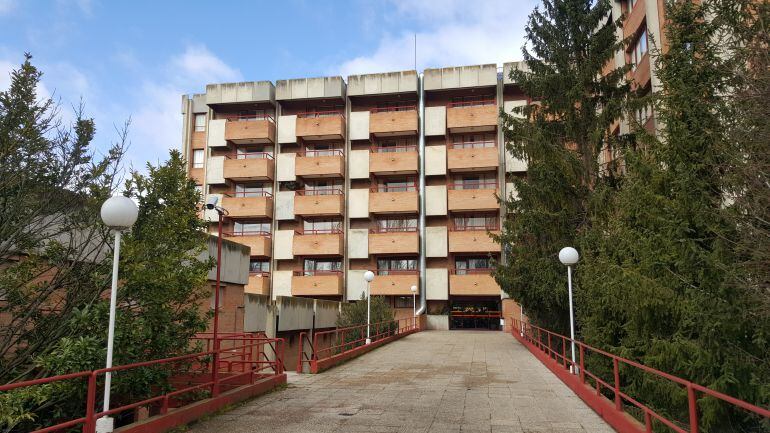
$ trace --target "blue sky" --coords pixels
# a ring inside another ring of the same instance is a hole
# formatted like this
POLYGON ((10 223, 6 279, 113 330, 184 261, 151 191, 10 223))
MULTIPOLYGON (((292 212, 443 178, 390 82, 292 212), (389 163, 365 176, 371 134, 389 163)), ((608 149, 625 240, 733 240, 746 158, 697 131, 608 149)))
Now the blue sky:
POLYGON ((60 97, 65 118, 71 119, 70 107, 84 100, 87 114, 97 121, 96 147, 103 148, 118 137, 114 129, 130 118, 128 164, 140 169, 146 161, 163 160, 169 149, 180 147, 181 133, 180 94, 202 92, 207 83, 260 80, 392 71, 414 68, 413 33, 418 33, 417 68, 485 63, 499 63, 520 59, 526 19, 536 0, 346 0, 214 1, 0 0, 0 88, 7 88, 9 71, 22 61, 24 52, 32 53, 34 63, 44 71, 42 94, 60 97))

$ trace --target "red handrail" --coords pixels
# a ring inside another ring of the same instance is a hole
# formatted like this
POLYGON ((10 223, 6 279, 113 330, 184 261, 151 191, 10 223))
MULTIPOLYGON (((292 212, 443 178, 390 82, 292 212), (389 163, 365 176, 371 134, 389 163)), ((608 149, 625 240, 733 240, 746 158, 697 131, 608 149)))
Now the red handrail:
POLYGON ((493 223, 487 224, 471 225, 473 224, 457 225, 453 222, 449 225, 449 231, 459 232, 460 231, 496 231, 500 229, 499 221, 497 218, 493 223))
POLYGON ((261 151, 259 152, 237 153, 238 152, 228 155, 224 155, 228 159, 234 159, 238 160, 247 159, 274 159, 273 153, 269 152, 265 152, 261 151))
POLYGON ((344 118, 344 110, 327 110, 323 111, 308 111, 296 113, 298 118, 310 118, 329 117, 333 117, 338 116, 344 118))
POLYGON ((477 106, 496 105, 496 99, 480 99, 478 100, 473 100, 452 102, 448 103, 446 107, 453 108, 459 108, 477 106))
POLYGON ((324 187, 320 188, 310 189, 305 189, 295 190, 295 194, 299 196, 333 196, 344 195, 344 190, 340 187, 324 187))
POLYGON ((227 197, 263 197, 272 198, 273 196, 271 192, 265 191, 228 191, 221 194, 227 197))
POLYGON ((417 111, 417 105, 402 105, 400 106, 376 107, 369 110, 372 113, 388 112, 401 111, 417 111))
POLYGON ((396 233, 415 232, 419 231, 417 227, 382 227, 377 226, 370 228, 369 232, 374 234, 379 233, 396 233))
POLYGON ((447 185, 449 190, 476 190, 493 189, 497 189, 499 185, 497 181, 469 181, 459 182, 455 181, 447 185))
POLYGON ((449 147, 453 149, 469 149, 492 148, 497 148, 497 140, 484 140, 482 141, 454 141, 448 142, 449 147))
POLYGON ((298 271, 293 271, 293 276, 309 276, 330 275, 341 275, 343 271, 339 270, 302 270, 298 271))
POLYGON ((343 150, 339 149, 307 149, 303 150, 297 151, 297 155, 301 157, 314 157, 337 156, 344 156, 343 150))
POLYGON ((476 268, 464 269, 450 268, 448 273, 455 275, 462 275, 483 274, 491 274, 494 268, 476 268))
POLYGON ((268 231, 258 230, 254 230, 252 231, 246 230, 244 231, 223 231, 223 235, 232 237, 251 236, 257 236, 270 238, 272 233, 268 231))
POLYGON ((319 229, 308 229, 300 228, 295 230, 295 234, 302 235, 307 235, 328 234, 342 234, 343 232, 342 228, 319 229))
POLYGON ((252 276, 268 277, 270 276, 270 272, 268 271, 249 271, 249 275, 252 276))
POLYGON ((221 115, 220 119, 221 117, 229 121, 255 121, 266 120, 275 123, 274 118, 269 114, 263 113, 265 114, 256 114, 234 115, 221 115))
POLYGON ((384 146, 380 145, 372 145, 369 150, 373 153, 404 153, 418 150, 416 144, 407 144, 405 145, 384 146), (392 152, 387 151, 394 149, 396 150, 392 152))
POLYGON ((678 433, 698 433, 699 429, 698 423, 699 419, 697 393, 701 393, 761 417, 770 418, 770 410, 763 408, 689 381, 588 345, 578 340, 573 340, 568 337, 511 317, 511 332, 514 337, 526 343, 532 348, 540 351, 561 365, 564 369, 577 374, 580 386, 590 386, 585 377, 593 380, 597 398, 605 398, 601 392, 607 389, 613 396, 614 409, 620 413, 624 412, 623 404, 629 404, 641 412, 646 432, 652 432, 652 421, 656 420, 678 433), (683 428, 674 420, 667 418, 621 390, 621 364, 674 383, 686 388, 688 401, 689 428, 683 428), (612 360, 613 376, 612 382, 601 379, 598 375, 587 370, 585 359, 590 352, 612 360), (571 354, 567 352, 573 342, 578 351, 575 355, 576 361, 572 363, 571 354))
POLYGON ((388 275, 417 275, 420 271, 417 269, 395 269, 391 270, 383 269, 379 269, 374 271, 375 275, 387 276, 388 275))

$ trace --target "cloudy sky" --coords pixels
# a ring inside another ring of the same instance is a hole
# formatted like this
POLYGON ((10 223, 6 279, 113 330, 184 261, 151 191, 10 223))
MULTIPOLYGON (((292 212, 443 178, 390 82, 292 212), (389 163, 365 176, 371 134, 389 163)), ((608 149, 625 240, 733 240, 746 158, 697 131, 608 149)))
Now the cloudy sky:
POLYGON ((116 128, 131 118, 129 161, 135 168, 164 159, 169 148, 179 147, 181 139, 180 94, 202 92, 206 83, 280 79, 413 69, 415 32, 417 36, 417 68, 503 62, 521 59, 525 20, 537 0, 309 0, 253 1, 205 1, 0 0, 0 89, 8 88, 9 72, 23 60, 24 51, 33 54, 33 62, 45 73, 41 93, 59 98, 66 113, 83 100, 87 114, 97 122, 97 147, 103 148, 117 137, 116 128))

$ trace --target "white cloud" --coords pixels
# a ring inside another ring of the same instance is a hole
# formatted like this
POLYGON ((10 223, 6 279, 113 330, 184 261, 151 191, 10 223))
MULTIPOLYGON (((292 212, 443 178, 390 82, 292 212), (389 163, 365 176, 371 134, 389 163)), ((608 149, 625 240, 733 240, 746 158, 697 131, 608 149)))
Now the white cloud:
POLYGON ((5 15, 10 13, 15 9, 17 5, 17 1, 15 0, 0 0, 0 16, 5 15))
MULTIPOLYGON (((414 22, 417 35, 417 70, 432 67, 492 63, 500 64, 521 58, 521 48, 524 42, 524 29, 527 16, 534 5, 534 0, 518 0, 514 2, 502 0, 489 0, 478 2, 463 0, 444 0, 440 1, 418 0, 389 0, 394 12, 385 18, 392 22, 405 21, 414 22)), ((406 31, 400 34, 384 34, 373 53, 344 61, 334 72, 344 75, 410 69, 414 68, 414 32, 406 31)))

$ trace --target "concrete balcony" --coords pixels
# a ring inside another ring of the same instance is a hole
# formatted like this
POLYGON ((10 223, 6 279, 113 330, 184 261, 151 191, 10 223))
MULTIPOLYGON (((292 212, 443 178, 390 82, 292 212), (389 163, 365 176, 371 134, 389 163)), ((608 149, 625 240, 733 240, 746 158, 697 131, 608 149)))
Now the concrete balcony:
POLYGON ((488 100, 490 101, 465 102, 449 104, 446 111, 447 127, 450 133, 472 132, 494 131, 498 123, 498 108, 495 100, 488 100))
POLYGON ((416 106, 391 107, 386 109, 372 109, 370 114, 369 125, 369 133, 378 137, 389 136, 417 135, 418 131, 418 116, 416 106))
POLYGON ((297 138, 301 138, 307 140, 317 140, 344 139, 345 135, 345 118, 342 111, 330 111, 328 112, 315 112, 301 113, 297 115, 295 131, 297 138))
POLYGON ((418 151, 412 146, 396 149, 399 151, 382 151, 382 148, 373 148, 369 155, 369 172, 373 174, 406 174, 417 173, 418 169, 418 151))
POLYGON ((643 88, 649 85, 651 77, 650 62, 650 58, 649 53, 644 55, 639 63, 632 72, 632 77, 633 83, 636 88, 643 88))
POLYGON ((393 271, 377 271, 374 279, 371 283, 371 295, 412 296, 411 286, 417 286, 419 291, 419 270, 395 270, 393 271))
POLYGON ((270 115, 260 115, 258 116, 248 115, 246 116, 236 116, 228 117, 225 126, 225 140, 238 144, 248 144, 275 143, 276 131, 275 121, 270 115))
POLYGON ((224 238, 250 247, 250 256, 254 256, 267 257, 271 256, 272 240, 269 232, 238 232, 234 233, 224 233, 224 238))
POLYGON ((490 186, 481 186, 482 189, 456 189, 456 185, 450 185, 450 189, 447 192, 447 202, 448 210, 456 212, 465 211, 499 210, 500 206, 497 200, 498 189, 495 182, 495 187, 490 186))
POLYGON ((303 232, 299 231, 294 234, 293 240, 292 251, 294 256, 319 256, 328 255, 339 256, 343 255, 343 236, 341 232, 333 233, 326 233, 306 231, 303 232))
POLYGON ((412 191, 405 191, 383 192, 374 187, 369 194, 369 212, 378 214, 397 213, 417 213, 419 209, 418 193, 416 190, 412 191))
POLYGON ((250 154, 249 157, 245 157, 227 158, 224 161, 223 166, 224 178, 235 181, 264 180, 274 180, 275 162, 271 154, 266 153, 250 154))
POLYGON ((633 8, 630 12, 625 10, 626 18, 623 24, 623 38, 627 38, 634 34, 639 32, 642 24, 645 20, 646 14, 646 0, 637 0, 633 8))
POLYGON ((294 200, 294 214, 301 216, 336 216, 343 215, 344 211, 344 196, 341 189, 331 192, 324 190, 320 191, 314 190, 303 190, 297 191, 294 200))
POLYGON ((330 150, 317 151, 309 150, 298 154, 295 159, 295 175, 299 177, 322 178, 340 178, 344 177, 345 169, 345 163, 343 154, 341 150, 330 150))
POLYGON ((419 254, 419 235, 415 228, 415 231, 380 232, 373 230, 368 234, 368 248, 369 254, 419 254))
POLYGON ((341 271, 295 271, 291 283, 291 292, 292 296, 342 296, 343 290, 343 277, 341 271))
POLYGON ((461 147, 465 145, 461 143, 453 143, 447 150, 447 167, 449 171, 458 172, 466 172, 495 170, 499 167, 500 161, 499 151, 497 147, 461 147))
POLYGON ((264 295, 270 295, 270 278, 269 273, 261 272, 259 273, 250 273, 249 276, 247 285, 244 288, 244 293, 264 295))
POLYGON ((454 296, 500 296, 500 288, 494 279, 491 274, 492 269, 478 269, 463 271, 453 269, 450 271, 449 286, 449 295, 454 296))
POLYGON ((272 194, 264 192, 265 193, 231 193, 225 194, 222 200, 222 207, 228 210, 228 216, 232 218, 272 218, 273 206, 272 194))
POLYGON ((500 230, 495 230, 488 233, 486 230, 450 230, 448 233, 448 249, 450 253, 477 253, 500 252, 502 247, 490 237, 489 233, 499 234, 500 230))

